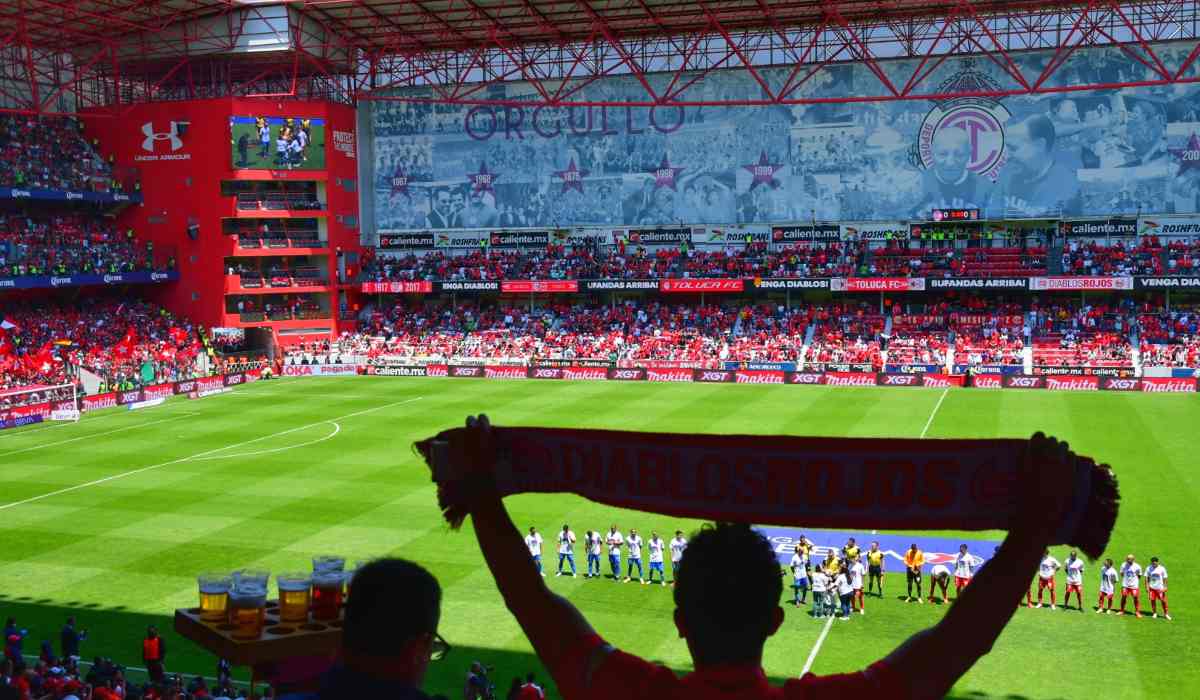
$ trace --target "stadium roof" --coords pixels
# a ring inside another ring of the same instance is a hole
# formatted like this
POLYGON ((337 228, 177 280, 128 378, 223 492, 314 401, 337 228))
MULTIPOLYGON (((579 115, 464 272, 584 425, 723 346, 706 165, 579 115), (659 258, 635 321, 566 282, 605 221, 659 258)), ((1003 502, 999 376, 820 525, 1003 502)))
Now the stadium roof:
POLYGON ((891 21, 1020 10, 1033 11, 1109 4, 1075 0, 1029 0, 1008 2, 969 0, 648 0, 302 0, 284 3, 277 0, 14 0, 0 8, 0 26, 14 27, 13 33, 26 32, 32 44, 67 51, 97 43, 137 41, 142 34, 158 34, 181 22, 220 16, 234 10, 284 4, 335 32, 344 43, 365 51, 385 51, 402 46, 432 50, 461 50, 502 42, 515 46, 532 43, 556 43, 638 37, 771 28, 776 29, 836 22, 891 21))
MULTIPOLYGON (((657 72, 705 74, 716 69, 785 65, 806 67, 784 91, 765 90, 769 102, 804 101, 793 89, 830 62, 863 62, 881 79, 878 93, 853 99, 908 99, 921 95, 921 78, 949 56, 982 55, 1014 76, 1016 94, 1043 91, 1050 76, 1079 46, 1114 45, 1148 69, 1138 85, 1197 80, 1191 67, 1200 55, 1200 4, 1193 0, 710 0, 305 0, 283 3, 273 0, 3 0, 0 4, 0 111, 72 112, 91 107, 223 96, 295 97, 353 102, 358 99, 392 99, 383 87, 429 87, 431 101, 491 101, 480 86, 517 79, 535 85, 542 103, 564 105, 579 91, 561 86, 623 73, 638 76, 648 93, 637 104, 678 104, 684 88, 702 78, 675 79, 666 91, 654 91, 644 76, 657 72), (877 60, 895 57, 917 57, 924 73, 897 86, 876 65, 877 60), (1047 49, 1055 55, 1041 76, 1017 76, 1010 52, 1047 49), (1190 40, 1182 58, 1157 56, 1152 42, 1190 40)), ((1075 89, 1125 86, 1101 82, 1075 89)))

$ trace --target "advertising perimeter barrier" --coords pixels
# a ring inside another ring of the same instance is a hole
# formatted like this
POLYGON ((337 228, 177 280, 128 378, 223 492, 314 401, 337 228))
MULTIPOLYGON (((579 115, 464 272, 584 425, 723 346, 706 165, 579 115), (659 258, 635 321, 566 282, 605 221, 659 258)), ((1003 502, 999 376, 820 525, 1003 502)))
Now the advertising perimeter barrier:
POLYGON ((955 387, 1037 389, 1069 391, 1138 391, 1146 393, 1197 393, 1197 378, 1158 377, 1134 378, 1090 375, 1046 374, 1031 375, 992 373, 971 375, 934 372, 879 372, 868 369, 834 368, 809 371, 796 371, 772 369, 705 369, 678 367, 631 367, 478 365, 442 364, 416 365, 363 365, 358 373, 373 376, 438 377, 533 380, 588 380, 795 385, 920 387, 935 388, 955 387))
POLYGON ((85 412, 164 399, 177 395, 205 395, 246 383, 258 381, 261 377, 261 370, 249 371, 153 385, 133 390, 111 392, 81 397, 77 403, 71 400, 41 402, 0 410, 0 429, 15 427, 48 419, 54 410, 77 410, 85 412))

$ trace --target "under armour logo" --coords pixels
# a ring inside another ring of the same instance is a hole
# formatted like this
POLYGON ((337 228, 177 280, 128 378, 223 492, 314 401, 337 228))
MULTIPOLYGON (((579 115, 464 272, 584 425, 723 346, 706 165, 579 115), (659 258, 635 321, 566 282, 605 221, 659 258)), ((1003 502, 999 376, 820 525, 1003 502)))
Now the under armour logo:
POLYGON ((143 124, 141 128, 142 132, 146 137, 142 143, 143 150, 150 152, 154 152, 155 148, 155 142, 162 140, 170 140, 170 147, 171 151, 176 151, 182 148, 183 143, 178 132, 178 122, 171 120, 169 132, 154 132, 153 122, 147 122, 143 124))

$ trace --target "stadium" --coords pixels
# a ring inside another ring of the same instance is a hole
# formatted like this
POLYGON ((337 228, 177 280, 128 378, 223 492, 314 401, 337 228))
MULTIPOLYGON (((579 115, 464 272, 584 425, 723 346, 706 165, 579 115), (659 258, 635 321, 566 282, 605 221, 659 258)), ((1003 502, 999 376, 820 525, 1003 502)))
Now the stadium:
POLYGON ((1185 540, 1200 494, 1195 471, 1200 381, 1200 7, 1195 2, 658 0, 0 0, 0 700, 428 697, 525 700, 602 696, 1069 698, 1200 695, 1192 602, 1200 603, 1185 540))

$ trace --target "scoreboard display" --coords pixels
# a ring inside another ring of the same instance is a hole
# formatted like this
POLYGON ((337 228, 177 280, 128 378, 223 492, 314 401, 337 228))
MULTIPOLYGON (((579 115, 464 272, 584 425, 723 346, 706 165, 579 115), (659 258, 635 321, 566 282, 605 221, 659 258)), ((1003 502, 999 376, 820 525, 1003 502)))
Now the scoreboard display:
POLYGON ((960 221, 980 221, 980 209, 932 209, 932 221, 937 222, 960 221))

